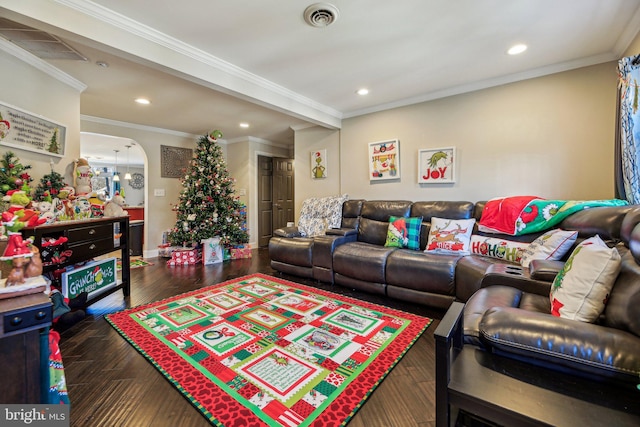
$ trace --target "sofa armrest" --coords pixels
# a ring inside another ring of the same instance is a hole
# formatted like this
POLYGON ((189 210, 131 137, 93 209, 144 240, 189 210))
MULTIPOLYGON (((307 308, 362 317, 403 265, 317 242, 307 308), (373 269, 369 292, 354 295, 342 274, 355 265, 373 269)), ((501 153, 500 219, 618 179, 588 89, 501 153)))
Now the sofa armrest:
POLYGON ((494 263, 486 271, 480 286, 482 288, 495 285, 500 285, 513 287, 527 293, 532 293, 540 295, 549 295, 552 282, 533 279, 530 275, 529 269, 524 268, 517 264, 494 263))
POLYGON ((565 264, 563 261, 541 260, 532 260, 529 265, 529 269, 530 277, 535 280, 539 280, 553 282, 557 274, 561 271, 565 264))
POLYGON ((338 236, 346 236, 357 235, 357 229, 352 228, 348 228, 342 227, 344 228, 330 228, 325 231, 325 235, 338 236))
POLYGON ((486 311, 480 323, 480 339, 487 347, 498 353, 554 369, 585 375, 637 383, 640 375, 640 338, 628 332, 599 325, 561 318, 544 313, 533 312, 511 307, 495 307, 486 311))
POLYGON ((279 228, 273 231, 273 235, 275 236, 289 238, 298 237, 302 237, 302 236, 298 228, 299 227, 282 227, 284 228, 279 228))
POLYGON ((463 344, 463 318, 464 304, 457 302, 453 302, 438 325, 434 333, 436 348, 436 358, 435 362, 436 380, 436 425, 439 427, 449 426, 451 417, 448 399, 448 386, 450 379, 451 366, 457 352, 461 351, 463 344))

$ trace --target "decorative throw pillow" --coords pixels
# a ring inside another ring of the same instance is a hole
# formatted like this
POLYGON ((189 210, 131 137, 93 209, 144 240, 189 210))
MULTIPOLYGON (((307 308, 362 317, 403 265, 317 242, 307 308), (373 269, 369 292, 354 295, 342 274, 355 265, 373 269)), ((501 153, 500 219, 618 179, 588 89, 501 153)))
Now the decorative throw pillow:
POLYGON ((303 237, 312 237, 325 234, 325 231, 329 228, 338 228, 341 226, 342 206, 344 202, 348 199, 348 195, 345 194, 341 196, 332 196, 317 198, 309 198, 304 201, 302 206, 298 223, 298 229, 303 237))
POLYGON ((552 285, 550 295, 552 315, 587 322, 594 322, 604 310, 607 298, 621 269, 621 258, 616 248, 609 248, 598 235, 586 240, 576 247, 565 264, 564 268, 558 273, 552 285))
POLYGON ((576 241, 578 235, 578 231, 567 231, 559 229, 555 229, 547 232, 539 237, 528 245, 522 256, 521 263, 522 267, 528 267, 531 260, 535 259, 552 260, 559 260, 566 254, 576 241))
POLYGON ((500 259, 517 263, 520 263, 524 251, 530 244, 502 239, 473 235, 470 244, 472 254, 475 254, 500 259))
POLYGON ((384 246, 389 247, 407 248, 413 250, 420 250, 420 229, 422 221, 422 217, 410 217, 410 218, 391 216, 389 220, 389 224, 387 234, 387 238, 384 246))
POLYGON ((433 217, 431 221, 431 226, 426 247, 425 252, 431 252, 453 254, 466 255, 470 254, 470 239, 473 229, 475 223, 475 219, 456 220, 433 217))

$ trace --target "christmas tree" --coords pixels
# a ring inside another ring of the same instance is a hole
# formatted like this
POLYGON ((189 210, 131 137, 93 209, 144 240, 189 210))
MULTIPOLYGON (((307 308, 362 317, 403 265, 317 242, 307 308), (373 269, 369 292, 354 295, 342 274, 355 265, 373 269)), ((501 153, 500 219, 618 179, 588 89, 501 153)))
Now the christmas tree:
POLYGON ((4 153, 2 158, 0 161, 0 198, 6 194, 9 190, 24 190, 28 195, 30 191, 29 183, 33 180, 29 174, 26 171, 32 167, 29 165, 22 165, 14 153, 9 151, 4 153))
POLYGON ((50 144, 48 148, 48 151, 52 153, 59 154, 60 150, 60 148, 57 141, 57 137, 59 130, 59 128, 55 128, 51 138, 50 140, 50 144))
POLYGON ((64 179, 62 175, 52 170, 50 174, 43 176, 35 190, 33 200, 38 201, 49 200, 47 199, 56 197, 61 189, 66 186, 64 179))
POLYGON ((174 245, 181 245, 198 244, 205 239, 219 236, 222 245, 248 243, 248 235, 243 226, 243 220, 240 214, 242 206, 234 192, 233 185, 234 180, 229 176, 220 146, 216 140, 222 136, 221 132, 216 130, 199 138, 194 157, 191 161, 182 181, 183 189, 180 195, 179 203, 176 207, 177 213, 177 220, 176 225, 169 234, 169 241, 174 245))

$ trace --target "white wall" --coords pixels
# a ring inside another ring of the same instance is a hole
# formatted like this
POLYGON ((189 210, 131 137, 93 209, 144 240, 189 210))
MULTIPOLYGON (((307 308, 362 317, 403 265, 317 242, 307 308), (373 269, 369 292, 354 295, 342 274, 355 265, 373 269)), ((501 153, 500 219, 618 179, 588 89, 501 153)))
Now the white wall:
MULTIPOLYGON (((162 233, 175 226, 176 216, 172 209, 178 202, 182 186, 179 178, 162 178, 160 169, 161 145, 165 145, 195 149, 198 137, 181 133, 159 129, 137 127, 126 124, 104 120, 96 120, 84 117, 81 123, 81 131, 133 139, 144 152, 147 160, 144 172, 145 180, 145 221, 144 244, 144 257, 150 257, 157 256, 157 246, 162 243, 162 233), (155 196, 154 189, 164 190, 166 196, 155 196)), ((131 190, 127 189, 126 195, 131 190)))
MULTIPOLYGON (((18 157, 23 165, 31 165, 29 173, 33 179, 31 186, 35 188, 43 176, 51 172, 50 160, 54 162, 54 170, 64 176, 68 168, 79 155, 80 123, 80 90, 69 85, 29 64, 15 56, 0 49, 0 82, 1 80, 0 102, 17 107, 34 115, 39 115, 66 126, 65 154, 62 158, 42 153, 33 152, 16 148, 0 146, 0 153, 11 151, 18 157)), ((35 62, 42 62, 37 58, 27 55, 35 62)))
MULTIPOLYGON (((615 61, 603 64, 419 104, 356 117, 344 120, 340 140, 341 175, 340 192, 348 193, 351 198, 426 200, 464 200, 475 201, 510 195, 535 195, 546 198, 571 199, 589 199, 610 198, 614 196, 614 146, 617 74, 615 61), (417 183, 417 151, 422 148, 449 147, 457 147, 457 180, 456 184, 432 185, 417 183), (395 138, 400 140, 401 180, 368 182, 367 143, 395 138)), ((314 192, 315 181, 297 175, 296 196, 299 200, 314 192)), ((305 156, 312 141, 302 138, 300 146, 296 132, 296 158, 305 156)), ((321 136, 313 136, 319 144, 322 140, 321 136)))

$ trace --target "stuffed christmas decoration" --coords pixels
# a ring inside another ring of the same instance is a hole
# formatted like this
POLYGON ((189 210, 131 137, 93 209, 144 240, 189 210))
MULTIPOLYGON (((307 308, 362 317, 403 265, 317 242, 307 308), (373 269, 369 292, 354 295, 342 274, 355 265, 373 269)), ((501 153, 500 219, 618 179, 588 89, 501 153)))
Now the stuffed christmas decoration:
POLYGON ((216 130, 199 138, 193 158, 182 180, 183 189, 180 195, 179 203, 176 207, 177 213, 177 221, 175 226, 169 234, 169 240, 173 245, 182 246, 191 244, 196 245, 206 239, 217 237, 221 238, 221 244, 226 245, 231 243, 238 244, 248 242, 248 235, 243 226, 243 221, 240 215, 242 206, 235 195, 233 187, 234 180, 229 176, 220 146, 216 141, 223 136, 220 131, 216 130))
POLYGON ((123 207, 125 204, 125 200, 117 191, 113 198, 105 204, 104 209, 104 216, 107 217, 125 216, 128 215, 128 211, 124 210, 123 207))
POLYGON ((81 158, 74 162, 74 176, 73 174, 74 182, 75 192, 77 196, 87 195, 91 193, 92 189, 91 183, 91 179, 93 176, 93 172, 86 159, 81 158))

